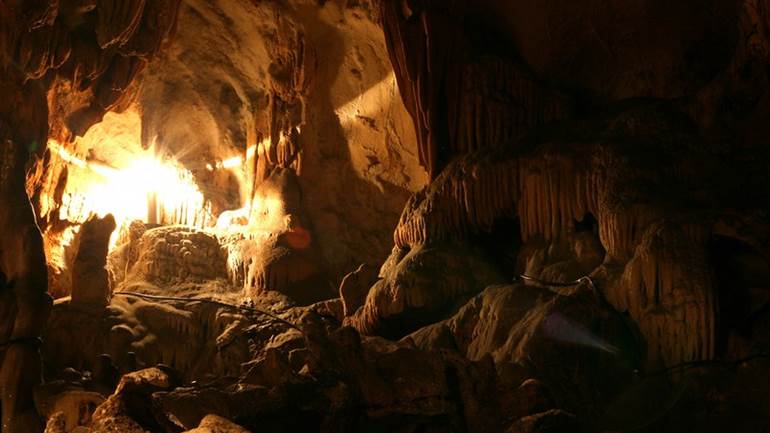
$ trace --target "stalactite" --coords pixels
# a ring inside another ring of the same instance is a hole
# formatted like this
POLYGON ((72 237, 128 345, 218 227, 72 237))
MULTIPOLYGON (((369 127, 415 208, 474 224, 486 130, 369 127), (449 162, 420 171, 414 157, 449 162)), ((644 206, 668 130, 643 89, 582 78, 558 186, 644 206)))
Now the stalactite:
POLYGON ((586 213, 598 214, 597 197, 602 193, 596 180, 597 174, 584 168, 576 169, 577 164, 572 162, 568 157, 541 153, 516 157, 505 152, 481 151, 453 161, 431 185, 422 194, 413 196, 407 204, 394 234, 395 244, 400 247, 414 246, 432 241, 464 236, 472 232, 489 229, 496 220, 506 217, 519 216, 523 240, 535 236, 542 236, 546 239, 555 239, 564 233, 571 231, 575 220, 581 220, 586 213))
POLYGON ((50 69, 58 68, 68 60, 72 50, 68 29, 60 23, 40 27, 30 31, 28 35, 21 40, 16 57, 20 68, 25 71, 27 78, 32 79, 39 79, 50 69), (45 47, 42 51, 39 47, 45 47))
MULTIPOLYGON (((605 289, 609 301, 620 310, 627 311, 638 324, 649 345, 650 360, 667 365, 679 362, 708 359, 714 357, 715 319, 715 285, 711 276, 706 244, 711 230, 706 223, 699 225, 685 223, 687 217, 683 216, 679 227, 663 222, 676 209, 688 215, 677 196, 679 190, 669 189, 673 179, 681 179, 683 175, 680 169, 685 154, 671 154, 669 140, 661 140, 645 152, 671 155, 662 163, 638 157, 632 147, 635 142, 621 134, 619 141, 608 145, 597 140, 551 141, 528 150, 486 149, 465 154, 452 161, 430 185, 408 201, 394 234, 396 247, 407 251, 441 241, 463 239, 474 232, 489 231, 496 220, 518 216, 523 241, 540 238, 549 243, 572 235, 577 221, 582 221, 588 213, 597 219, 598 236, 606 253, 606 261, 626 267, 621 282, 612 283, 605 289), (650 169, 669 180, 650 181, 650 169)), ((655 122, 656 127, 671 128, 655 122)), ((619 124, 610 122, 612 129, 619 124)))
POLYGON ((145 0, 97 0, 98 23, 96 28, 97 40, 100 47, 104 49, 114 46, 121 46, 128 42, 137 29, 141 21, 143 11, 145 4, 145 0))
POLYGON ((494 148, 510 146, 529 129, 556 119, 565 118, 573 109, 569 99, 535 81, 515 62, 493 54, 477 55, 468 35, 474 31, 464 26, 465 1, 439 2, 423 1, 414 2, 410 17, 405 15, 398 2, 382 2, 383 26, 391 59, 404 102, 413 119, 418 136, 418 158, 432 178, 436 178, 452 157, 485 148, 494 148))
POLYGON ((628 312, 638 325, 648 344, 648 357, 651 362, 666 365, 713 358, 715 350, 716 300, 716 284, 709 265, 707 244, 710 232, 706 226, 680 221, 669 221, 653 224, 645 231, 633 257, 629 262, 619 282, 608 287, 605 293, 609 301, 619 310, 628 312))

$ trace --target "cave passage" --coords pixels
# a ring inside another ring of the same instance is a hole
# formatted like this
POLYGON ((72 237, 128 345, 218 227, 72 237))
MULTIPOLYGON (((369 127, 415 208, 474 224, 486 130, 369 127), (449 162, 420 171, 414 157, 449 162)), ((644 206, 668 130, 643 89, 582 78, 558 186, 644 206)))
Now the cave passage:
POLYGON ((653 0, 613 5, 601 0, 281 0, 0 0, 0 433, 458 432, 463 433, 770 432, 770 115, 770 0, 653 0))

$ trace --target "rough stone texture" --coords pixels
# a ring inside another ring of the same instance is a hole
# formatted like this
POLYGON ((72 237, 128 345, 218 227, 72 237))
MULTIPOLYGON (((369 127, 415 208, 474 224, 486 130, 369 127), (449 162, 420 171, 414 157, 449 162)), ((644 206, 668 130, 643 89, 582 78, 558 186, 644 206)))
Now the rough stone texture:
POLYGON ((412 116, 418 136, 419 161, 434 179, 454 156, 483 148, 509 146, 531 128, 568 116, 572 113, 572 102, 530 75, 510 51, 500 46, 499 41, 489 34, 487 27, 476 28, 472 9, 474 2, 455 1, 445 2, 419 0, 406 3, 383 1, 381 5, 383 24, 391 60, 407 108, 412 116))
POLYGON ((337 281, 361 261, 376 265, 388 254, 390 231, 408 194, 424 185, 427 177, 416 161, 413 127, 399 95, 374 6, 364 2, 320 2, 301 0, 287 2, 209 1, 183 1, 179 16, 179 35, 161 60, 151 63, 145 72, 139 100, 142 109, 143 141, 147 145, 155 140, 167 152, 177 155, 190 168, 215 204, 215 211, 239 208, 254 197, 257 186, 277 167, 290 169, 298 173, 308 217, 317 236, 319 250, 337 281), (232 169, 205 170, 205 163, 215 163, 239 156, 243 163, 232 169))
POLYGON ((117 282, 143 280, 158 284, 179 283, 187 281, 196 282, 227 278, 226 255, 215 235, 191 228, 176 226, 166 226, 148 230, 125 247, 129 250, 127 258, 112 260, 113 275, 118 273, 121 268, 126 269, 124 278, 117 282))
MULTIPOLYGON (((162 273, 128 283, 127 289, 153 295, 208 296, 235 304, 243 298, 227 278, 244 283, 256 305, 282 316, 271 320, 249 309, 202 301, 139 301, 121 293, 101 312, 79 310, 63 299, 54 306, 43 349, 48 374, 110 388, 118 373, 100 355, 108 353, 122 372, 163 362, 179 370, 190 386, 151 386, 138 377, 122 383, 98 413, 96 429, 174 432, 198 427, 205 416, 216 414, 251 429, 302 431, 525 431, 573 429, 567 409, 593 431, 762 431, 768 428, 767 352, 770 233, 768 181, 770 8, 767 0, 605 2, 597 0, 527 2, 494 0, 316 1, 184 1, 179 36, 162 58, 152 59, 175 26, 179 1, 9 1, 0 7, 0 245, 0 339, 23 338, 1 348, 2 431, 37 432, 43 427, 31 403, 31 388, 40 378, 35 340, 47 316, 45 259, 36 222, 57 242, 80 221, 60 221, 64 187, 73 175, 61 154, 73 151, 73 135, 82 134, 109 109, 120 111, 135 101, 138 132, 128 147, 173 155, 191 170, 215 209, 242 226, 278 217, 269 228, 263 257, 252 261, 254 250, 230 247, 250 237, 239 232, 208 276, 179 277, 179 263, 164 263, 162 273), (414 190, 393 235, 396 246, 373 286, 342 284, 342 298, 295 309, 286 295, 318 275, 321 291, 335 292, 338 280, 361 263, 378 264, 388 252, 397 211, 414 190), (613 341, 618 315, 597 300, 599 292, 638 329, 642 364, 634 380, 615 378, 614 360, 633 351, 613 341), (522 285, 484 288, 524 272, 552 287, 589 274, 593 298, 561 288, 559 294, 522 285), (274 189, 286 212, 265 212, 265 186, 287 171, 296 175, 296 187, 274 189), (339 319, 357 306, 346 320, 363 331, 394 337, 417 331, 397 344, 338 326, 339 319), (68 364, 94 373, 61 370, 68 364)), ((60 429, 68 414, 51 416, 50 429, 60 429)), ((109 164, 111 157, 85 150, 83 156, 109 164)), ((138 252, 156 251, 148 244, 139 251, 121 250, 128 262, 138 252)), ((209 236, 194 245, 220 244, 209 236)))
MULTIPOLYGON (((408 347, 399 347, 391 343, 361 341, 353 329, 325 330, 323 324, 306 314, 303 318, 304 345, 307 349, 307 364, 295 374, 263 375, 266 380, 258 385, 243 383, 229 387, 183 388, 154 396, 161 409, 171 414, 185 426, 196 426, 207 413, 214 413, 253 430, 272 429, 281 431, 318 430, 325 432, 390 431, 406 432, 418 429, 437 430, 498 431, 493 388, 494 370, 490 363, 476 363, 451 355, 425 353, 408 347), (276 377, 284 377, 284 382, 275 384, 276 377)), ((285 361, 271 364, 283 368, 268 370, 276 374, 287 366, 285 361)))
POLYGON ((235 285, 243 287, 247 295, 255 301, 267 292, 274 291, 288 296, 298 303, 305 305, 333 297, 323 259, 319 251, 319 245, 306 212, 297 175, 292 170, 277 168, 260 185, 254 195, 254 200, 261 205, 252 207, 249 217, 241 232, 233 236, 225 236, 223 242, 227 251, 228 274, 235 285))
POLYGON ((364 305, 369 290, 372 285, 378 278, 376 269, 366 264, 362 264, 354 271, 346 275, 341 282, 339 290, 339 297, 342 301, 343 305, 343 317, 351 316, 360 307, 364 305))
MULTIPOLYGON (((108 354, 120 371, 130 370, 133 364, 147 365, 166 364, 176 368, 182 377, 190 380, 208 375, 237 375, 240 371, 240 365, 250 360, 256 347, 250 346, 250 340, 286 328, 286 325, 272 322, 262 315, 254 315, 238 308, 229 308, 193 300, 186 302, 160 303, 123 296, 118 292, 104 313, 86 314, 70 305, 65 298, 55 304, 45 335, 44 355, 53 365, 65 365, 96 372, 100 354, 108 354)), ((192 294, 200 293, 201 288, 196 286, 192 294)), ((165 293, 149 291, 157 296, 165 293)))
MULTIPOLYGON (((89 8, 82 9, 74 2, 14 2, 0 5, 0 77, 0 93, 5 101, 0 114, 0 225, 7 231, 0 235, 0 273, 5 281, 14 283, 15 294, 4 293, 1 307, 4 311, 3 340, 14 338, 32 339, 39 335, 50 304, 50 298, 46 295, 47 277, 43 244, 25 189, 25 176, 28 160, 31 156, 45 167, 45 146, 48 136, 67 136, 68 128, 80 134, 108 109, 118 106, 124 91, 158 46, 130 52, 102 51, 94 39, 97 27, 109 27, 123 21, 113 14, 100 14, 97 26, 92 21, 80 26, 89 8), (48 107, 44 96, 60 80, 70 82, 71 99, 65 97, 48 107), (71 31, 79 25, 81 31, 71 31)), ((41 432, 42 427, 31 410, 31 387, 40 379, 38 350, 25 344, 14 344, 4 351, 0 373, 3 432, 41 432)), ((121 31, 115 42, 130 42, 133 34, 142 33, 142 39, 156 42, 167 38, 175 19, 176 2, 159 2, 151 18, 138 21, 121 31)), ((47 182, 31 182, 30 194, 35 204, 47 182)), ((132 10, 135 17, 143 15, 141 6, 125 3, 124 9, 132 10)), ((107 1, 96 4, 98 10, 109 9, 117 2, 107 1)), ((111 44, 110 35, 103 35, 102 42, 111 44)))
POLYGON ((708 233, 698 226, 692 227, 681 221, 664 221, 648 228, 642 235, 633 258, 627 263, 622 277, 616 286, 607 289, 608 299, 620 310, 629 312, 647 339, 649 352, 657 354, 656 359, 667 366, 686 360, 716 357, 717 331, 717 286, 709 260, 707 247, 708 233), (693 328, 702 333, 700 338, 691 338, 693 328))
POLYGON ((152 410, 149 405, 151 393, 158 391, 168 390, 175 385, 173 378, 166 372, 158 368, 154 367, 127 374, 123 377, 115 391, 109 398, 95 410, 91 427, 93 433, 129 432, 162 431, 168 421, 154 418, 152 410))
POLYGON ((317 256, 307 251, 298 251, 285 246, 268 243, 267 245, 261 245, 251 264, 246 283, 247 293, 251 298, 256 300, 268 291, 275 291, 286 295, 300 304, 305 305, 333 297, 333 292, 329 289, 327 281, 322 275, 317 256))
POLYGON ((443 318, 469 298, 491 284, 503 282, 502 276, 479 251, 475 251, 467 246, 448 243, 436 243, 407 250, 394 249, 391 257, 381 271, 381 278, 371 288, 363 306, 345 320, 364 334, 381 335, 391 338, 398 338, 422 326, 443 318))
POLYGON ((62 382, 49 383, 36 390, 35 397, 37 409, 41 416, 48 420, 46 428, 46 432, 53 429, 59 428, 61 432, 71 433, 78 427, 87 428, 91 423, 91 418, 95 409, 105 401, 104 397, 97 392, 85 390, 81 388, 62 386, 62 382))
POLYGON ((49 417, 44 432, 47 433, 68 433, 66 426, 66 415, 62 412, 58 412, 49 417))
MULTIPOLYGON (((632 331, 617 313, 586 285, 558 294, 546 289, 523 285, 489 287, 466 304, 451 318, 419 330, 408 337, 420 348, 455 350, 472 360, 480 360, 491 355, 505 384, 519 374, 516 370, 522 366, 531 374, 543 381, 550 394, 557 396, 556 406, 586 415, 595 412, 619 392, 632 376, 632 371, 640 365, 639 350, 632 331)), ((514 407, 513 413, 521 412, 514 407)))
POLYGON ((224 418, 214 415, 208 415, 202 419, 200 424, 197 428, 184 432, 187 433, 250 433, 249 431, 235 424, 224 418))
MULTIPOLYGON (((602 120, 569 122, 556 129, 529 137, 518 150, 476 152, 454 160, 430 186, 409 200, 394 235, 398 247, 412 247, 448 239, 470 239, 474 233, 494 230, 496 221, 517 216, 523 241, 545 240, 545 247, 576 242, 581 222, 589 216, 596 219, 595 228, 601 247, 592 235, 574 245, 568 262, 551 263, 538 274, 558 281, 591 273, 601 262, 602 250, 607 254, 595 277, 612 304, 637 320, 648 343, 649 361, 670 364, 689 360, 712 359, 715 355, 716 290, 712 274, 713 265, 708 260, 708 240, 720 215, 730 215, 735 208, 758 210, 769 198, 761 187, 744 188, 762 179, 757 165, 724 156, 718 163, 716 156, 704 147, 706 141, 686 116, 667 105, 631 106, 602 120), (681 227, 670 234, 645 239, 644 232, 668 220, 681 227), (733 182, 701 182, 694 179, 716 179, 720 171, 741 180, 733 182), (576 256, 590 252, 581 265, 576 256), (688 278, 675 269, 688 269, 688 278), (600 129, 601 139, 591 138, 600 129), (703 326, 690 327, 691 320, 703 326), (625 278, 618 281, 625 266, 625 278), (645 257, 633 259, 635 254, 645 257)), ((519 264, 538 260, 537 253, 525 246, 519 254, 519 264)))
POLYGON ((108 248, 110 237, 115 229, 115 221, 111 214, 103 218, 93 217, 84 223, 81 228, 78 252, 73 265, 72 280, 72 304, 78 306, 89 308, 103 309, 110 301, 112 289, 106 267, 108 248))

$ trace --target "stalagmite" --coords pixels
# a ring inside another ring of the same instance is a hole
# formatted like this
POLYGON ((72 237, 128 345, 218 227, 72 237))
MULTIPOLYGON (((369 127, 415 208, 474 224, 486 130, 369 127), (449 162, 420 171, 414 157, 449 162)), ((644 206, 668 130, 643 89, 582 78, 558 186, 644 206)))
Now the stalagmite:
POLYGON ((709 268, 707 244, 710 235, 705 227, 676 221, 667 221, 649 226, 619 281, 609 286, 606 292, 607 299, 621 311, 627 311, 639 326, 648 343, 648 357, 652 363, 671 365, 694 360, 710 359, 715 356, 715 343, 717 313, 715 279, 709 268))
POLYGON ((72 303, 76 306, 100 311, 108 305, 112 294, 106 263, 109 241, 112 234, 116 227, 114 218, 111 214, 104 218, 92 217, 82 225, 78 253, 73 264, 72 285, 72 303))

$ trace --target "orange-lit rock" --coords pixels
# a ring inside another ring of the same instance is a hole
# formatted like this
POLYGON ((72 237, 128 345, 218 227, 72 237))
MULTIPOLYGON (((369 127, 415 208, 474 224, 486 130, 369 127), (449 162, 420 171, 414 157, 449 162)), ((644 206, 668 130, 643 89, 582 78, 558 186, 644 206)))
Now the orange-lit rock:
POLYGON ((78 248, 78 253, 73 264, 72 277, 72 304, 88 308, 101 309, 108 305, 112 294, 112 289, 106 267, 107 255, 110 237, 115 229, 115 221, 111 214, 103 218, 91 218, 83 224, 80 234, 80 240, 78 248))
POLYGON ((770 68, 770 3, 766 0, 662 1, 378 0, 0 0, 0 429, 5 433, 242 431, 383 432, 754 432, 766 430, 770 412, 770 188, 770 68))

